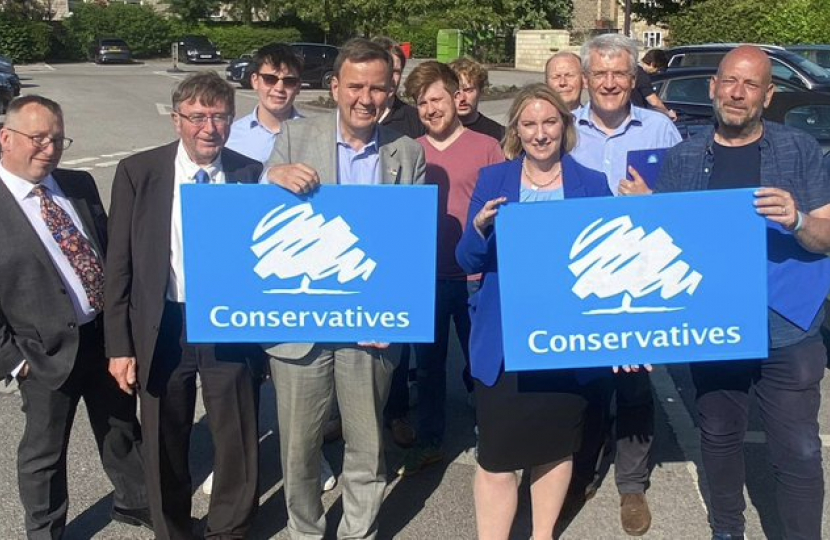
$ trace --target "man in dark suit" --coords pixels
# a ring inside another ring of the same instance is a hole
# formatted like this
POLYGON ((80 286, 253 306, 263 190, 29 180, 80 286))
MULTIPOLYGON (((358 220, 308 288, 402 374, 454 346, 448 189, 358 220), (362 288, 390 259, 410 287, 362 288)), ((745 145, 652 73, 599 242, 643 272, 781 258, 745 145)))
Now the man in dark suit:
POLYGON ((0 357, 0 377, 18 379, 26 425, 18 452, 18 476, 20 497, 24 507, 27 535, 33 539, 60 538, 64 532, 68 505, 66 456, 70 432, 79 399, 84 398, 104 469, 115 487, 113 519, 130 524, 150 526, 139 448, 140 436, 133 397, 122 393, 108 373, 103 344, 102 317, 103 263, 106 247, 106 215, 92 177, 88 173, 56 169, 64 149, 72 142, 64 136, 62 110, 56 102, 33 94, 13 101, 8 108, 5 125, 0 131, 0 141, 3 151, 0 163, 0 357))
POLYGON ((262 352, 257 346, 188 344, 186 332, 180 185, 196 183, 256 183, 263 165, 225 147, 234 113, 234 90, 214 72, 204 71, 189 76, 174 90, 172 119, 180 140, 121 160, 113 182, 110 227, 111 249, 107 263, 108 275, 105 288, 107 354, 110 359, 110 370, 124 392, 139 391, 145 447, 148 493, 157 539, 192 539, 193 535, 190 512, 192 488, 188 460, 190 436, 194 417, 197 372, 215 449, 213 486, 205 534, 206 538, 244 538, 257 503, 259 362, 262 352))

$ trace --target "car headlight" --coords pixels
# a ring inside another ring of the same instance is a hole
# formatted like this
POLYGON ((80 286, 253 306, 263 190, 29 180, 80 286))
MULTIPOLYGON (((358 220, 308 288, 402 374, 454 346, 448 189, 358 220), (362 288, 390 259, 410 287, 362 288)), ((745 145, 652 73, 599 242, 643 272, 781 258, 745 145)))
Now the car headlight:
POLYGON ((197 54, 197 51, 194 49, 191 49, 187 50, 187 52, 188 55, 193 55, 197 54))
POLYGON ((217 56, 220 56, 221 55, 221 51, 217 50, 216 53, 217 56))

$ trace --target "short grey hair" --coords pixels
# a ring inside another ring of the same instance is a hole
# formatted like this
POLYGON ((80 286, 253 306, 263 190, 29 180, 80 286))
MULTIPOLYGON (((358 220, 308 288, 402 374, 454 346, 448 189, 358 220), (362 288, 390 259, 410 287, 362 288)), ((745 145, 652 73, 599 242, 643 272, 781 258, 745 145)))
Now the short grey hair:
POLYGON ((636 75, 637 62, 638 58, 638 48, 635 41, 621 34, 610 33, 608 34, 602 34, 591 39, 582 46, 580 52, 583 72, 587 74, 590 70, 590 57, 592 52, 596 52, 603 57, 615 57, 625 52, 629 55, 629 71, 631 75, 636 75))
POLYGON ((575 60, 576 62, 581 64, 581 57, 577 54, 571 51, 559 51, 554 54, 546 61, 545 68, 546 75, 552 62, 558 59, 562 58, 564 59, 575 60))

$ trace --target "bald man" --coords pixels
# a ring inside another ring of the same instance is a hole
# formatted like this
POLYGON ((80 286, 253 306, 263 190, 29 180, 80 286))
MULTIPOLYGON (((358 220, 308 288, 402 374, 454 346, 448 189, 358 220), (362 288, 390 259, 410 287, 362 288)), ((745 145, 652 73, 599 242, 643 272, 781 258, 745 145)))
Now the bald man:
POLYGON ((580 55, 566 51, 560 51, 549 58, 545 66, 546 83, 549 87, 560 95, 568 108, 572 111, 581 107, 581 96, 583 88, 583 81, 580 55))
MULTIPOLYGON (((782 526, 781 537, 789 539, 821 539, 824 490, 818 419, 821 380, 825 370, 826 352, 818 330, 825 315, 821 309, 806 332, 776 312, 769 309, 770 352, 767 359, 691 364, 699 415, 703 463, 710 485, 710 513, 714 539, 744 539, 744 496, 745 471, 743 441, 748 422, 749 392, 753 387, 766 436, 769 457, 776 486, 775 497, 782 526)), ((771 62, 765 53, 754 46, 740 46, 725 56, 709 86, 717 124, 671 149, 657 185, 658 192, 669 192, 756 187, 756 212, 787 232, 806 251, 822 254, 830 251, 830 186, 818 143, 805 132, 761 119, 763 110, 769 105, 775 88, 771 80, 771 62)))

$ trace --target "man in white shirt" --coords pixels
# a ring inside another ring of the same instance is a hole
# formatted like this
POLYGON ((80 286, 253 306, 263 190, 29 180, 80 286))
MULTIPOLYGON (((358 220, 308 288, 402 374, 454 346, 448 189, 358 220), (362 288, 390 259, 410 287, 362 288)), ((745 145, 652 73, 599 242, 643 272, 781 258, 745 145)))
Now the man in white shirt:
POLYGON ((263 165, 225 147, 234 113, 234 90, 212 70, 189 75, 174 91, 172 120, 180 140, 127 158, 119 163, 113 183, 110 232, 112 248, 107 263, 108 276, 105 287, 106 323, 106 345, 112 374, 123 391, 130 394, 139 388, 149 499, 157 539, 194 539, 191 520, 191 478, 188 461, 198 374, 214 447, 214 478, 205 537, 244 538, 249 529, 257 501, 258 451, 257 417, 262 364, 261 349, 256 345, 188 344, 185 318, 186 294, 182 247, 180 186, 184 184, 257 183, 263 165))
POLYGON ((103 262, 107 247, 106 216, 96 185, 89 173, 57 169, 63 150, 73 142, 65 137, 62 111, 57 102, 31 94, 11 102, 0 137, 3 150, 0 172, 0 376, 18 379, 26 425, 18 452, 19 491, 25 514, 27 536, 31 539, 61 538, 66 524, 68 503, 66 459, 71 428, 79 401, 83 397, 104 468, 114 487, 113 520, 151 527, 139 448, 140 433, 135 413, 135 398, 122 393, 108 373, 103 344, 103 262))

